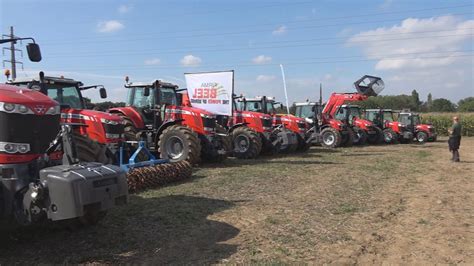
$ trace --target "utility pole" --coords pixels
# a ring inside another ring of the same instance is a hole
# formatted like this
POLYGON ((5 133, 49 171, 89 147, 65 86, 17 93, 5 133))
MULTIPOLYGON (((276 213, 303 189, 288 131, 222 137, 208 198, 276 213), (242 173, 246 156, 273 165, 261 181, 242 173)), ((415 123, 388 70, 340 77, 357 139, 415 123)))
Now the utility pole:
MULTIPOLYGON (((16 66, 17 64, 21 64, 23 66, 22 62, 16 60, 16 52, 18 51, 22 53, 22 50, 18 49, 15 48, 16 41, 12 41, 10 47, 11 48, 3 48, 3 50, 10 50, 10 60, 3 60, 3 64, 4 66, 6 61, 7 62, 11 64, 11 72, 12 80, 15 80, 17 75, 16 74, 16 66)), ((10 28, 10 34, 5 34, 2 36, 8 38, 13 39, 17 37, 14 34, 14 28, 12 25, 10 28)))

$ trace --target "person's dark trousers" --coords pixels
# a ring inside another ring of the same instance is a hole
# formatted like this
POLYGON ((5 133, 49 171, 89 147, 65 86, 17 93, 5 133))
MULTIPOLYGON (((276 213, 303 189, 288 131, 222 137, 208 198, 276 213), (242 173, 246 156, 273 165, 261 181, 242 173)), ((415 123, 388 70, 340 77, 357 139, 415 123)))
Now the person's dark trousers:
POLYGON ((459 162, 460 160, 459 150, 461 139, 461 137, 459 136, 451 136, 449 139, 448 143, 449 145, 449 149, 452 153, 452 158, 451 160, 455 162, 459 162))

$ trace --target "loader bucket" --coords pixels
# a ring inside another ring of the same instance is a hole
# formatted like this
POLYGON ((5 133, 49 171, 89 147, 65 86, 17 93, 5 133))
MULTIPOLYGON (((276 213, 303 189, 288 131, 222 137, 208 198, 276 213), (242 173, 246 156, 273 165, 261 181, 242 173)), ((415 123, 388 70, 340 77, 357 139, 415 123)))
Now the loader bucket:
POLYGON ((365 75, 354 83, 354 85, 356 89, 360 94, 368 96, 375 96, 379 95, 381 91, 385 88, 383 80, 379 77, 372 76, 368 75, 365 75))

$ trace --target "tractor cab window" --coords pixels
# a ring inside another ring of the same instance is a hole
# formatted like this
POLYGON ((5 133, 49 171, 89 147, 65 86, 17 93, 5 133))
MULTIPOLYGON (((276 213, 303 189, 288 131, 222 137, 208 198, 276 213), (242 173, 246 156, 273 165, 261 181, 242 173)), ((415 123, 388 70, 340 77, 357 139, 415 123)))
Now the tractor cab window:
POLYGON ((384 121, 394 122, 392 121, 394 121, 393 114, 394 113, 386 111, 383 113, 383 117, 384 121))
POLYGON ((380 116, 379 112, 375 111, 367 111, 366 114, 366 119, 370 121, 375 121, 380 120, 380 116))
POLYGON ((418 115, 414 115, 413 114, 412 119, 414 125, 418 125, 421 124, 421 120, 419 116, 418 115))
POLYGON ((178 104, 177 98, 176 95, 174 88, 166 88, 162 87, 161 89, 160 87, 159 94, 160 104, 170 105, 177 106, 178 104))
POLYGON ((245 110, 255 112, 263 112, 262 103, 258 101, 247 101, 245 105, 245 110))
POLYGON ((353 120, 352 119, 355 117, 361 117, 361 111, 359 107, 350 107, 350 110, 349 119, 353 120))
POLYGON ((275 114, 276 112, 275 104, 276 105, 278 105, 273 102, 267 102, 266 106, 267 110, 268 113, 271 114, 275 114))
POLYGON ((399 114, 399 121, 397 121, 405 125, 409 125, 413 124, 411 122, 410 116, 405 114, 406 115, 401 114, 400 116, 399 114))
POLYGON ((47 84, 48 96, 58 102, 62 105, 66 105, 71 108, 78 109, 85 109, 80 95, 79 90, 76 86, 66 85, 47 84))
POLYGON ((129 94, 127 100, 127 106, 133 106, 139 108, 146 108, 153 107, 154 103, 155 96, 154 95, 154 90, 150 90, 150 94, 151 95, 147 96, 144 95, 145 89, 144 87, 134 87, 129 90, 129 94))
POLYGON ((348 113, 348 109, 346 108, 339 108, 339 109, 335 115, 335 119, 340 120, 345 120, 348 113))
POLYGON ((303 118, 310 118, 314 116, 314 113, 313 108, 316 106, 312 105, 305 105, 303 106, 297 106, 296 109, 296 116, 303 118))

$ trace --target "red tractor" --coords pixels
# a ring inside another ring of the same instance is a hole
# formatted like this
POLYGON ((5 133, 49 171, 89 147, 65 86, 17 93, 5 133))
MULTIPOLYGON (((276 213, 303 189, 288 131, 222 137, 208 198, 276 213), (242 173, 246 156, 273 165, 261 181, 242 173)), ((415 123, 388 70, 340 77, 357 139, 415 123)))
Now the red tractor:
MULTIPOLYGON (((253 159, 258 157, 262 152, 267 153, 273 153, 277 151, 280 144, 280 140, 277 133, 274 130, 272 123, 273 118, 270 115, 258 112, 242 110, 240 103, 243 97, 239 97, 233 96, 233 114, 231 118, 224 116, 217 116, 217 123, 226 129, 232 140, 232 155, 240 159, 253 159)), ((182 105, 187 106, 191 106, 188 94, 183 92, 182 97, 182 105)))
POLYGON ((419 115, 419 114, 404 111, 404 112, 399 113, 398 118, 399 122, 406 125, 408 129, 412 132, 414 137, 419 143, 423 143, 428 141, 433 142, 437 140, 437 133, 435 127, 429 124, 423 124, 419 115))
POLYGON ((304 119, 296 117, 292 115, 282 114, 276 114, 277 107, 282 107, 281 103, 275 101, 274 98, 265 96, 261 97, 257 97, 252 99, 243 98, 241 106, 242 110, 266 114, 270 115, 272 118, 272 123, 275 133, 274 133, 278 138, 280 142, 279 151, 284 153, 297 151, 295 150, 305 151, 311 146, 306 143, 305 131, 306 133, 306 123, 304 119))
POLYGON ((102 99, 107 97, 105 88, 101 85, 89 86, 85 87, 82 82, 67 78, 44 76, 43 72, 40 72, 39 78, 23 78, 8 82, 8 84, 29 88, 33 90, 39 91, 60 103, 61 109, 61 123, 74 124, 75 140, 78 153, 78 158, 82 161, 92 162, 111 163, 116 159, 114 154, 118 154, 119 143, 124 140, 124 129, 123 120, 119 117, 108 113, 91 110, 87 110, 84 101, 82 91, 94 88, 100 88, 100 95, 102 99))
POLYGON ((159 153, 160 157, 174 162, 186 160, 193 164, 199 163, 202 157, 207 160, 220 161, 226 158, 231 145, 227 135, 223 132, 218 132, 215 115, 201 109, 183 105, 176 85, 158 80, 148 83, 130 83, 127 76, 125 86, 129 91, 125 107, 109 109, 109 113, 122 117, 125 121, 125 138, 130 141, 144 140, 152 151, 159 153))
POLYGON ((125 173, 120 167, 111 165, 104 165, 97 163, 84 163, 78 164, 75 155, 73 142, 71 142, 70 127, 60 125, 61 110, 57 102, 39 92, 25 88, 15 86, 0 84, 0 221, 22 225, 39 224, 45 221, 71 221, 92 224, 98 222, 104 215, 106 211, 116 205, 124 204, 128 201, 127 184, 125 173))
POLYGON ((319 104, 309 102, 296 104, 296 114, 312 122, 313 126, 308 133, 312 141, 319 143, 326 147, 333 148, 341 146, 351 146, 354 144, 363 144, 366 140, 370 143, 380 143, 382 140, 382 131, 367 120, 361 119, 360 109, 358 106, 344 104, 347 102, 364 101, 370 96, 377 96, 384 88, 384 84, 381 78, 372 76, 365 75, 354 83, 358 93, 333 93, 324 106, 321 99, 319 104))
POLYGON ((371 121, 378 127, 383 129, 383 139, 386 144, 397 143, 399 142, 404 143, 410 143, 414 139, 414 135, 408 128, 406 124, 396 121, 394 116, 394 112, 390 109, 366 109, 364 115, 367 120, 371 121))

